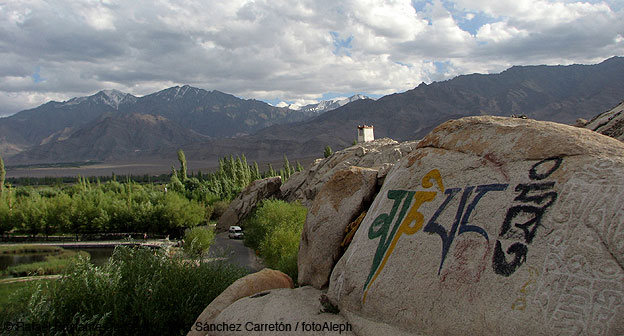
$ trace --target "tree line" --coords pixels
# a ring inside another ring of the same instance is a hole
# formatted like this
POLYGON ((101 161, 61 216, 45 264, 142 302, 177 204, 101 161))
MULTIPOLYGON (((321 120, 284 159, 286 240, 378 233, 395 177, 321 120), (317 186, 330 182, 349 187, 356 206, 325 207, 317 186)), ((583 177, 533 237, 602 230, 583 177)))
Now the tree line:
POLYGON ((205 202, 212 203, 215 199, 226 200, 230 200, 237 196, 240 192, 243 189, 253 181, 258 179, 277 176, 281 176, 283 181, 287 180, 295 172, 303 170, 303 166, 297 161, 295 167, 291 164, 286 155, 284 155, 282 168, 275 170, 270 162, 267 169, 262 174, 256 161, 249 165, 244 154, 240 155, 221 158, 219 161, 218 168, 212 173, 203 173, 199 171, 189 176, 187 172, 187 166, 185 154, 182 150, 178 150, 178 159, 180 163, 180 169, 176 170, 173 166, 169 185, 172 190, 184 194, 187 198, 205 202))
POLYGON ((293 166, 285 155, 283 166, 280 170, 275 170, 269 163, 268 170, 261 172, 256 161, 249 165, 244 155, 219 159, 218 169, 210 173, 197 172, 189 175, 184 151, 178 151, 179 169, 172 167, 172 171, 165 183, 140 183, 128 178, 120 183, 114 175, 109 179, 77 177, 73 185, 59 184, 42 187, 24 186, 14 187, 6 183, 4 165, 0 156, 0 235, 9 232, 36 235, 114 233, 143 232, 151 234, 178 236, 187 228, 191 228, 206 223, 217 212, 222 213, 223 207, 245 187, 256 179, 273 176, 280 176, 285 180, 295 172, 304 168, 298 162, 293 166), (221 211, 213 211, 219 207, 221 211))

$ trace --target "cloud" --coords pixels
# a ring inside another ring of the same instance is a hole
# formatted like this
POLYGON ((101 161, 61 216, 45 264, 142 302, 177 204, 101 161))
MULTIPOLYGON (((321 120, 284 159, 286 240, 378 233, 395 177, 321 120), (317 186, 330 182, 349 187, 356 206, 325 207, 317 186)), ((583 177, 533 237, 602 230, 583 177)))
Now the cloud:
POLYGON ((611 56, 624 54, 624 10, 617 0, 587 2, 532 0, 381 1, 365 0, 328 1, 244 0, 222 1, 123 0, 77 1, 9 0, 0 4, 0 116, 35 106, 51 99, 64 100, 113 88, 140 96, 175 85, 188 84, 210 90, 215 89, 234 94, 240 97, 289 102, 315 102, 329 92, 380 95, 412 89, 421 82, 446 79, 457 74, 479 72, 497 72, 516 64, 560 64, 597 62, 611 56))

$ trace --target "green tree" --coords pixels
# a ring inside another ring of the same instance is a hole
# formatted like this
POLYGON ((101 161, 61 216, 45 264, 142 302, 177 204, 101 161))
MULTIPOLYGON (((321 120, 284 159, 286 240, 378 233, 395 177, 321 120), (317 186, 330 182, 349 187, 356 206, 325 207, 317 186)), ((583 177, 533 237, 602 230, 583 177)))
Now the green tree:
POLYGON ((178 172, 172 166, 172 172, 170 180, 170 189, 173 191, 180 192, 184 192, 184 185, 180 180, 178 177, 178 172))
POLYGON ((333 152, 330 146, 328 144, 325 148, 324 153, 324 157, 326 158, 330 157, 333 153, 333 152))
POLYGON ((3 200, 5 199, 0 199, 0 235, 4 234, 5 232, 9 231, 13 228, 13 224, 11 218, 11 211, 10 211, 8 203, 3 200))
POLYGON ((0 194, 1 196, 4 190, 4 186, 6 174, 6 172, 3 160, 1 156, 0 157, 0 194))
POLYGON ((294 168, 291 165, 286 155, 287 154, 284 154, 283 158, 284 160, 284 164, 283 162, 284 168, 284 180, 288 179, 294 172, 294 168))
POLYGON ((265 176, 266 177, 272 177, 277 175, 277 174, 274 169, 271 163, 268 164, 269 169, 265 176))
POLYGON ((259 167, 256 161, 255 160, 253 164, 252 175, 252 181, 254 181, 258 179, 262 178, 262 176, 259 170, 259 167))
POLYGON ((179 173, 179 179, 184 182, 187 178, 187 162, 185 156, 185 155, 182 149, 179 149, 177 152, 178 159, 180 163, 181 167, 179 173))
POLYGON ((296 163, 296 171, 299 172, 303 171, 304 169, 304 168, 298 160, 296 163))
POLYGON ((213 230, 205 227, 198 226, 190 229, 186 231, 184 238, 184 243, 183 248, 186 253, 191 256, 198 258, 201 264, 203 258, 203 254, 207 252, 214 241, 215 235, 213 230))

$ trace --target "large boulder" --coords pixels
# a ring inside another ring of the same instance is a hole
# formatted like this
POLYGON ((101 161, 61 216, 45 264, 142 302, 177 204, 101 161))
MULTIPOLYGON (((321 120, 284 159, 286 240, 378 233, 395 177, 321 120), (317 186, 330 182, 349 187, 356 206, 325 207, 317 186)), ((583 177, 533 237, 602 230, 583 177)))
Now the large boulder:
POLYGON ((206 323, 206 328, 213 328, 209 335, 330 335, 354 335, 352 326, 340 315, 321 312, 324 308, 319 300, 324 293, 311 287, 302 287, 293 290, 289 289, 280 289, 263 292, 239 300, 225 309, 216 318, 211 325, 206 323))
POLYGON ((202 336, 207 334, 204 327, 206 325, 210 325, 219 314, 226 308, 239 299, 265 291, 280 288, 294 288, 293 280, 287 275, 279 271, 268 269, 264 269, 260 271, 246 276, 237 280, 231 285, 208 305, 197 319, 187 336, 202 336))
POLYGON ((303 230, 298 253, 298 281, 300 285, 311 285, 316 288, 321 289, 328 284, 330 274, 335 263, 342 254, 341 243, 344 237, 346 226, 371 204, 377 185, 377 171, 372 169, 353 167, 348 169, 337 171, 323 186, 314 200, 309 210, 303 230))
POLYGON ((400 143, 391 139, 383 138, 369 142, 361 143, 334 153, 330 157, 317 161, 308 169, 293 175, 283 184, 280 191, 283 199, 290 202, 297 200, 307 207, 311 206, 312 202, 325 183, 338 171, 341 171, 353 166, 372 169, 378 171, 378 182, 381 184, 385 175, 394 164, 404 156, 408 154, 416 147, 417 141, 413 141, 400 143))
POLYGON ((408 332, 432 335, 459 335, 478 334, 501 335, 624 335, 624 143, 588 130, 549 122, 497 117, 470 117, 444 123, 422 140, 417 148, 392 168, 349 247, 333 269, 327 295, 350 321, 365 319, 387 324, 408 332))
POLYGON ((617 139, 624 142, 624 101, 612 109, 606 112, 600 114, 587 123, 584 127, 600 133, 617 139))
POLYGON ((216 227, 217 231, 227 231, 231 225, 240 226, 243 219, 253 211, 260 201, 264 199, 276 196, 279 196, 280 188, 282 182, 281 177, 277 176, 253 181, 231 202, 228 208, 219 219, 216 227))

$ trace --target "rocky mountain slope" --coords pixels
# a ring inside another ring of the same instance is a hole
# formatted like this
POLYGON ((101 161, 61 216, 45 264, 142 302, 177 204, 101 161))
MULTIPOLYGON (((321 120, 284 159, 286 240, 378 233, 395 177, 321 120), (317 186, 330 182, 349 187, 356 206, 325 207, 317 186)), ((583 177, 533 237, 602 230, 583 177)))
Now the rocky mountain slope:
POLYGON ((92 96, 75 98, 64 102, 56 102, 52 101, 33 109, 23 111, 8 117, 0 119, 0 154, 11 155, 25 150, 33 146, 52 140, 56 134, 65 133, 70 133, 83 126, 95 120, 100 116, 107 113, 117 113, 119 108, 137 101, 137 97, 114 90, 109 91, 101 91, 92 96))
POLYGON ((248 158, 269 157, 280 157, 286 152, 290 157, 319 155, 327 144, 335 149, 344 148, 351 145, 356 136, 356 126, 363 124, 374 125, 375 138, 386 137, 398 140, 420 139, 437 125, 445 121, 473 115, 497 115, 501 116, 524 115, 534 119, 555 121, 568 124, 579 118, 588 119, 620 102, 624 96, 624 85, 620 85, 624 72, 624 57, 614 57, 596 65, 546 66, 529 66, 513 67, 499 74, 485 75, 478 74, 461 76, 442 82, 436 82, 429 85, 422 84, 407 92, 389 95, 376 100, 358 100, 307 121, 285 125, 275 125, 260 131, 254 135, 225 142, 220 140, 212 141, 206 144, 195 144, 187 148, 193 157, 208 159, 225 155, 229 152, 245 152, 248 158))
POLYGON ((107 114, 69 134, 65 131, 53 135, 51 140, 46 139, 38 146, 18 154, 17 158, 24 161, 38 161, 44 158, 49 162, 70 162, 78 158, 82 161, 103 161, 126 160, 149 156, 151 157, 158 156, 158 150, 164 146, 173 147, 208 140, 208 137, 183 127, 162 116, 147 114, 107 114))
POLYGON ((12 116, 0 119, 0 153, 14 156, 9 162, 33 162, 78 161, 90 159, 105 160, 113 158, 130 159, 137 156, 151 155, 168 146, 177 147, 193 142, 199 142, 214 138, 234 137, 251 133, 271 125, 302 120, 318 114, 274 107, 256 100, 245 100, 217 91, 208 91, 188 86, 177 86, 143 97, 139 97, 113 90, 102 91, 92 96, 75 98, 65 102, 50 102, 33 109, 20 112, 12 116), (161 133, 160 137, 155 135, 144 141, 136 141, 138 134, 148 134, 154 131, 153 123, 138 122, 132 115, 153 116, 158 123, 169 130, 161 133), (91 151, 88 145, 93 145, 95 134, 104 138, 96 140, 101 143, 108 143, 106 150, 91 151), (132 122, 127 123, 121 122, 128 117, 132 122), (92 134, 95 129, 100 132, 92 134))
MULTIPOLYGON (((376 100, 360 99, 310 119, 316 112, 274 107, 256 100, 242 100, 230 95, 216 91, 207 91, 187 86, 171 88, 140 98, 114 91, 101 92, 91 97, 79 98, 63 103, 52 102, 35 109, 21 112, 8 118, 0 119, 0 150, 7 154, 22 152, 8 159, 9 164, 20 162, 80 161, 87 159, 87 149, 78 150, 74 146, 91 141, 78 139, 80 129, 95 121, 104 114, 149 114, 166 118, 172 127, 186 128, 193 139, 178 140, 164 136, 161 142, 148 142, 150 146, 129 151, 121 147, 102 152, 97 159, 152 156, 173 157, 177 149, 182 147, 190 157, 199 160, 213 160, 230 154, 243 153, 251 160, 269 160, 286 154, 291 158, 317 156, 327 144, 335 149, 346 148, 356 137, 356 126, 360 124, 374 125, 375 137, 388 137, 402 141, 421 138, 439 124, 445 121, 473 115, 525 115, 530 118, 570 123, 579 118, 588 119, 620 102, 624 96, 624 86, 620 84, 624 71, 624 57, 614 57, 596 65, 546 66, 523 66, 513 67, 499 74, 483 75, 477 74, 460 76, 450 80, 419 86, 406 92, 389 95, 376 100), (67 142, 68 136, 73 136, 74 142, 67 142), (51 147, 55 147, 54 154, 48 154, 51 147)), ((120 128, 118 133, 101 133, 107 137, 122 137, 135 131, 120 128)), ((122 140, 101 140, 111 142, 132 143, 128 137, 122 140)))
POLYGON ((610 136, 624 142, 624 101, 612 108, 612 109, 598 115, 585 125, 585 128, 587 128, 605 135, 610 136))

